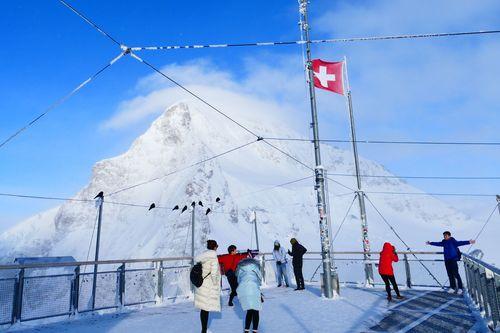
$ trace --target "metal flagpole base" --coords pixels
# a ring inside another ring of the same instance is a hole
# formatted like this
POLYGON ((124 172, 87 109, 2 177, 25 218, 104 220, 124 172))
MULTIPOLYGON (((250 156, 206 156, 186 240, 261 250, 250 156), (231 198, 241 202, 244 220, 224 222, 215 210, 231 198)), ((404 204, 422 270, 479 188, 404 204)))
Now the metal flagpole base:
MULTIPOLYGON (((331 281, 330 279, 331 287, 331 288, 333 292, 333 298, 334 298, 339 295, 340 295, 340 284, 338 275, 336 271, 332 270, 330 275, 331 281)), ((326 296, 324 273, 320 273, 321 286, 322 294, 326 296)))

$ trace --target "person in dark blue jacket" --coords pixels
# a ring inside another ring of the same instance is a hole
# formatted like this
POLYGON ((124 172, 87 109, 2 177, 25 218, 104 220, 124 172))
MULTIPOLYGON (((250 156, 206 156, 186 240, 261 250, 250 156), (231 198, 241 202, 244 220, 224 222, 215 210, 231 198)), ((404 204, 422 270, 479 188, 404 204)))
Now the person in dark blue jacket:
POLYGON ((448 292, 462 294, 463 292, 463 286, 461 278, 459 274, 458 262, 461 258, 461 253, 458 246, 461 246, 475 243, 475 240, 462 241, 458 241, 451 237, 451 232, 445 231, 443 234, 444 239, 440 242, 426 242, 427 245, 438 246, 443 247, 445 265, 449 279, 450 283, 450 288, 448 292), (457 281, 458 283, 458 289, 457 286, 457 281))

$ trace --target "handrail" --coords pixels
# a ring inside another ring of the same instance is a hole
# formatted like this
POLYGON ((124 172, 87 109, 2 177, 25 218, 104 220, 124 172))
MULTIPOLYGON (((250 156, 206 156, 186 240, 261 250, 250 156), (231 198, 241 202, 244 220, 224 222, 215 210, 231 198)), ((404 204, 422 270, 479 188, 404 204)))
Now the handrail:
POLYGON ((45 263, 21 264, 16 264, 0 265, 0 270, 22 269, 37 268, 46 268, 65 267, 69 267, 91 265, 119 264, 128 263, 155 262, 168 261, 191 260, 192 257, 188 256, 181 257, 169 257, 157 258, 135 259, 116 259, 110 260, 88 261, 63 262, 45 263))
POLYGON ((472 256, 468 254, 462 253, 462 256, 476 263, 477 264, 482 266, 498 275, 500 275, 500 268, 494 266, 483 261, 472 256))
MULTIPOLYGON (((164 257, 160 258, 128 259, 114 259, 110 260, 88 261, 63 262, 45 263, 19 264, 8 264, 0 265, 0 270, 40 268, 70 267, 77 266, 109 264, 137 263, 146 262, 174 261, 181 260, 191 260, 192 256, 184 256, 182 257, 164 257)), ((332 251, 331 255, 341 255, 354 254, 365 255, 363 254, 372 255, 379 255, 381 252, 345 251, 332 251)), ((397 253, 402 255, 407 254, 413 254, 430 255, 443 254, 443 252, 432 252, 422 251, 414 252, 402 251, 397 253)), ((319 255, 322 253, 313 251, 311 252, 307 252, 306 255, 319 255)), ((272 255, 272 252, 261 252, 260 255, 272 255)))
MULTIPOLYGON (((365 255, 363 254, 370 255, 379 255, 380 253, 381 252, 370 251, 372 252, 354 251, 331 251, 333 252, 329 252, 333 255, 339 255, 356 254, 365 255)), ((441 252, 419 251, 396 251, 397 254, 403 254, 401 255, 408 254, 412 254, 431 255, 435 255, 440 254, 441 256, 444 252, 441 252)), ((309 251, 304 255, 320 255, 321 253, 322 252, 309 251)), ((262 253, 259 254, 269 255, 272 255, 272 252, 266 252, 262 253)))
POLYGON ((463 254, 468 290, 468 295, 473 302, 479 309, 482 316, 487 320, 489 328, 494 331, 500 327, 500 269, 468 254, 463 254))

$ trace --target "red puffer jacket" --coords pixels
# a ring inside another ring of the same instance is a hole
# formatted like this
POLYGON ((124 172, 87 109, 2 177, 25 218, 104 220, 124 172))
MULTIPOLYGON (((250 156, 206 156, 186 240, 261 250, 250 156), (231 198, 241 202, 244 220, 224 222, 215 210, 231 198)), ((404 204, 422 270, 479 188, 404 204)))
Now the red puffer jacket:
POLYGON ((222 274, 224 274, 231 269, 234 273, 235 272, 238 264, 241 260, 246 258, 248 257, 248 253, 238 253, 233 255, 231 254, 219 255, 218 258, 219 263, 221 267, 222 274))
POLYGON ((378 271, 379 269, 379 274, 384 275, 394 275, 393 267, 392 266, 392 262, 398 262, 399 259, 395 251, 395 247, 391 244, 387 242, 385 243, 384 243, 382 252, 380 253, 380 257, 378 271))

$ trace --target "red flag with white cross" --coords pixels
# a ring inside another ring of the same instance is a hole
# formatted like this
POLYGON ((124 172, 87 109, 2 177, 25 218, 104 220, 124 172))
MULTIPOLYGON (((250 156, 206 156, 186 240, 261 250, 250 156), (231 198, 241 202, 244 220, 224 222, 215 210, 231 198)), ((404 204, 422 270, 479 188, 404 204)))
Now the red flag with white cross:
POLYGON ((318 59, 314 59, 312 62, 312 69, 314 77, 314 86, 318 88, 331 91, 339 94, 344 95, 343 82, 343 62, 328 62, 318 59))

